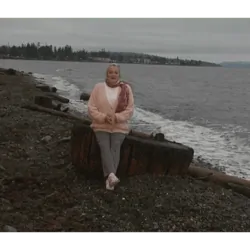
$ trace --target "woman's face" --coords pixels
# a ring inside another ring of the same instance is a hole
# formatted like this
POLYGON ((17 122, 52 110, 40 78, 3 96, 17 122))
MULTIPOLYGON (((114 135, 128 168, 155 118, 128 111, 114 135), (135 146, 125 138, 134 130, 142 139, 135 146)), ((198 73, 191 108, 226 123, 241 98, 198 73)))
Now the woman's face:
POLYGON ((120 75, 119 68, 116 66, 110 66, 107 70, 107 80, 108 80, 110 84, 116 84, 118 82, 120 75))

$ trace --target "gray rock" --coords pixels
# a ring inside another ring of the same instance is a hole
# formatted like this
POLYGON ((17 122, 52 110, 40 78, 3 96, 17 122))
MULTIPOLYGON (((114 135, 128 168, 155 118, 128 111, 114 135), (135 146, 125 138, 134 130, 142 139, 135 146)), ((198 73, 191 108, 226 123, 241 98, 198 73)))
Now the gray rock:
POLYGON ((89 100, 90 96, 88 93, 84 93, 84 91, 80 96, 80 100, 87 101, 89 100))
POLYGON ((7 225, 4 226, 4 231, 7 232, 17 232, 17 231, 14 227, 7 225))
POLYGON ((5 171, 7 170, 0 164, 0 170, 5 171))
POLYGON ((157 222, 153 222, 153 226, 154 230, 158 230, 159 228, 159 224, 157 222))
POLYGON ((48 135, 42 138, 43 143, 44 142, 48 143, 52 138, 52 137, 48 135))

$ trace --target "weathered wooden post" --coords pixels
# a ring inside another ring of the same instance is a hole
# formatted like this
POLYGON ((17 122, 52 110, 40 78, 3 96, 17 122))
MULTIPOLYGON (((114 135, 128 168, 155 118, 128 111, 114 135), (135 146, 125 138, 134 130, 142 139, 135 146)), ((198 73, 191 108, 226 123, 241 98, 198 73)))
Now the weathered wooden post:
MULTIPOLYGON (((167 174, 176 175, 182 175, 186 174, 193 157, 194 152, 192 148, 177 143, 164 140, 159 141, 149 136, 136 136, 136 133, 128 135, 123 144, 121 150, 121 158, 117 174, 120 178, 128 176, 139 175, 149 173, 156 175, 163 175, 167 174)), ((72 128, 71 145, 72 164, 79 170, 83 171, 87 175, 97 178, 102 177, 102 172, 100 150, 93 132, 88 123, 84 124, 77 124, 72 128)))

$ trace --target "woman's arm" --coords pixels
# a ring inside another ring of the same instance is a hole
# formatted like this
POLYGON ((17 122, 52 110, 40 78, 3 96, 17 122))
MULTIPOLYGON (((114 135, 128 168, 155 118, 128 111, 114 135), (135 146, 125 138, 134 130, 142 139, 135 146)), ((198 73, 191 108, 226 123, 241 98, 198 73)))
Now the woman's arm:
POLYGON ((118 122, 119 123, 128 121, 133 116, 134 108, 134 99, 132 90, 130 86, 128 86, 129 94, 128 106, 127 107, 124 111, 115 114, 116 122, 118 122))
POLYGON ((98 110, 97 105, 97 90, 98 90, 96 86, 95 86, 91 93, 88 103, 88 113, 91 119, 94 120, 99 123, 104 123, 105 121, 106 114, 103 113, 98 110))

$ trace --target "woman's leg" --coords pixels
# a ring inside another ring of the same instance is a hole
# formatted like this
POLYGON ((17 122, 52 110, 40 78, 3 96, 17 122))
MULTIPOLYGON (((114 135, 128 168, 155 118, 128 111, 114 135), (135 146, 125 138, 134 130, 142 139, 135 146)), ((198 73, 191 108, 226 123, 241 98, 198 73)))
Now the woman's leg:
POLYGON ((121 146, 124 140, 126 135, 122 133, 112 133, 111 136, 111 153, 113 157, 114 165, 114 174, 116 174, 117 170, 120 160, 120 154, 121 146))
POLYGON ((110 146, 111 138, 111 134, 107 132, 97 131, 99 132, 95 132, 96 138, 100 148, 101 154, 102 164, 104 176, 105 178, 109 176, 110 173, 115 173, 115 167, 112 153, 111 152, 110 146))

